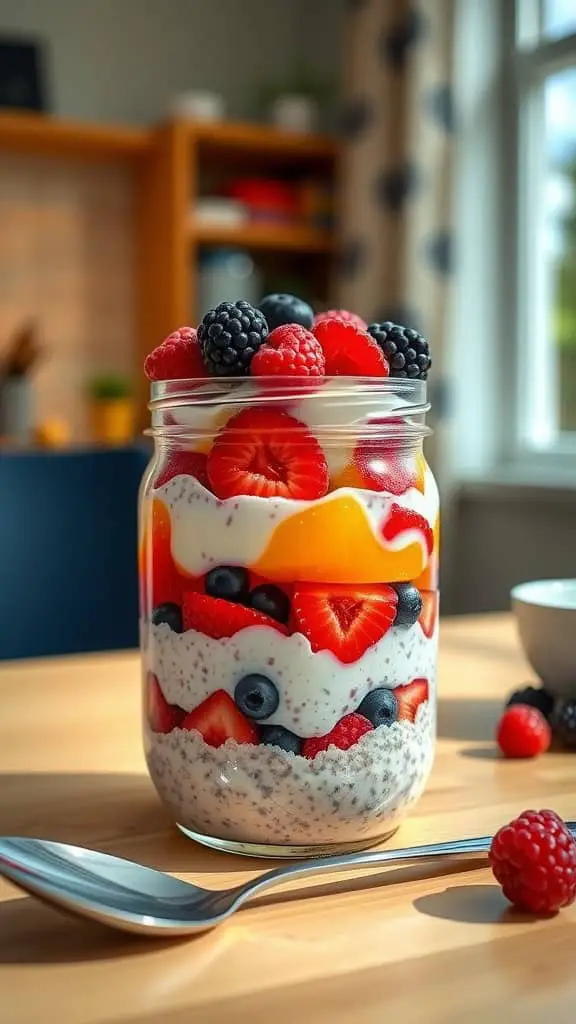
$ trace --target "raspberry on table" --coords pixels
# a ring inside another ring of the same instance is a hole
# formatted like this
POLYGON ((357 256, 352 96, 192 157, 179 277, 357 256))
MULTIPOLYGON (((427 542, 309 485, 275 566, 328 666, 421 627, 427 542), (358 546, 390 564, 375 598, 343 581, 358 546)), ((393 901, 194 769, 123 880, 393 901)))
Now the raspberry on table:
POLYGON ((145 374, 150 381, 180 380, 206 377, 207 373, 198 341, 196 328, 185 326, 173 332, 147 356, 144 365, 145 374))
POLYGON ((431 364, 430 350, 428 341, 414 329, 387 321, 383 323, 373 323, 368 326, 368 333, 375 340, 382 350, 390 366, 390 376, 397 378, 405 378, 426 380, 431 364))
POLYGON ((253 357, 268 336, 268 325, 262 312, 245 300, 240 299, 234 302, 222 302, 214 309, 207 312, 198 328, 198 337, 207 369, 213 376, 240 376, 248 374, 253 357))
POLYGON ((506 703, 506 707, 521 704, 537 708, 544 716, 548 721, 552 712, 554 705, 554 697, 546 690, 542 687, 536 687, 529 685, 512 693, 509 697, 506 703))
POLYGON ((528 810, 500 829, 493 838, 489 854, 489 862, 495 877, 500 884, 507 899, 519 908, 536 913, 553 913, 573 903, 576 897, 576 841, 561 818, 552 810, 528 810))
POLYGON ((572 749, 576 749, 576 698, 562 699, 557 702, 551 717, 551 725, 554 736, 565 746, 572 749))
POLYGON ((534 757, 548 750, 551 740, 551 728, 545 717, 537 708, 521 704, 514 704, 505 710, 498 725, 496 736, 497 742, 504 756, 508 758, 527 758, 534 757))
POLYGON ((321 346, 312 333, 302 326, 295 324, 287 324, 275 328, 254 356, 251 365, 251 374, 258 376, 323 376, 325 372, 325 357, 321 346))

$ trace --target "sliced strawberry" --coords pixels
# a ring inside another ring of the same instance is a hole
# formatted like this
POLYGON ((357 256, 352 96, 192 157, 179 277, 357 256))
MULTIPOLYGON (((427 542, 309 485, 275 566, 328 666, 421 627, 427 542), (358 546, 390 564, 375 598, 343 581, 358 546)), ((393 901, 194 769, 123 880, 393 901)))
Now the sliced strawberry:
POLYGON ((188 451, 176 451, 169 454, 162 464, 154 481, 154 487, 158 488, 176 476, 181 475, 193 476, 204 487, 209 488, 207 472, 207 456, 203 453, 188 451))
POLYGON ((357 742, 361 737, 374 728, 371 722, 360 713, 351 713, 342 718, 328 734, 318 737, 312 737, 304 741, 302 755, 312 760, 320 752, 328 749, 332 745, 342 750, 347 750, 357 742))
POLYGON ((186 730, 194 730, 200 733, 207 745, 218 748, 230 738, 241 744, 258 744, 258 732, 253 723, 242 714, 230 696, 223 690, 217 690, 184 718, 182 728, 186 730))
POLYGON ((394 588, 385 584, 359 586, 316 584, 297 584, 293 597, 293 616, 296 629, 309 639, 312 651, 329 650, 344 664, 354 663, 373 645, 387 633, 395 619, 398 597, 394 588))
POLYGON ((425 635, 429 638, 433 636, 436 624, 438 609, 438 593, 435 591, 424 591, 421 593, 422 599, 422 609, 418 620, 425 635))
POLYGON ((379 346, 369 334, 353 323, 336 317, 331 319, 324 319, 314 326, 313 332, 320 343, 325 355, 327 375, 339 375, 381 377, 389 376, 390 371, 388 362, 379 346))
POLYGON ((419 532, 426 547, 428 557, 432 554, 434 543, 433 531, 428 521, 421 515, 412 509, 392 503, 389 515, 381 528, 382 537, 387 541, 394 541, 397 537, 406 532, 419 532))
POLYGON ((321 497, 327 493, 329 481, 328 469, 325 456, 318 442, 302 423, 282 411, 257 407, 244 410, 233 417, 219 433, 210 452, 207 465, 208 475, 214 493, 221 498, 245 495, 311 500, 321 497))
POLYGON ((151 729, 158 733, 168 733, 181 723, 184 713, 179 707, 169 704, 163 694, 157 677, 152 673, 148 673, 147 679, 146 706, 147 718, 151 729))
POLYGON ((397 687, 393 691, 396 697, 398 706, 398 719, 413 722, 415 721, 416 713, 421 704, 429 699, 429 685, 427 679, 417 679, 406 685, 397 687))
POLYGON ((170 335, 146 357, 144 365, 145 374, 151 381, 205 378, 207 374, 197 337, 196 329, 192 327, 181 327, 170 335))
POLYGON ((288 633, 287 627, 270 617, 251 608, 220 598, 215 598, 208 595, 194 592, 185 592, 183 603, 183 630, 192 629, 216 639, 233 636, 242 629, 258 625, 271 627, 284 635, 288 633))

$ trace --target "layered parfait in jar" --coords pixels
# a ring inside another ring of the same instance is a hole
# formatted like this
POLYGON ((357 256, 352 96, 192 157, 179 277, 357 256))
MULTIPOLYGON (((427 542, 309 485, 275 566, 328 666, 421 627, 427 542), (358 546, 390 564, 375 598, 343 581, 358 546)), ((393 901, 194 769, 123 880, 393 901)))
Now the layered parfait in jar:
POLYGON ((140 559, 145 751, 152 781, 178 826, 191 837, 219 848, 259 854, 304 856, 371 845, 391 833, 425 787, 434 752, 438 585, 439 502, 435 481, 423 455, 429 344, 415 331, 390 323, 370 325, 344 310, 313 315, 309 306, 292 296, 267 296, 258 310, 242 299, 208 311, 198 328, 179 329, 147 357, 155 454, 142 486, 140 559))

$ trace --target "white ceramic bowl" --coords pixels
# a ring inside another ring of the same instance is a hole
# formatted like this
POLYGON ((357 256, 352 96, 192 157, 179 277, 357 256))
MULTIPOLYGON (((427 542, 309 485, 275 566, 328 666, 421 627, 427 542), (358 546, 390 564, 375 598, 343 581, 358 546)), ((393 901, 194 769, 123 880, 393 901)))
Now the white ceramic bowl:
POLYGON ((526 655, 532 667, 547 689, 561 696, 576 696, 576 579, 528 581, 515 587, 511 590, 512 607, 516 617, 520 638, 526 655))

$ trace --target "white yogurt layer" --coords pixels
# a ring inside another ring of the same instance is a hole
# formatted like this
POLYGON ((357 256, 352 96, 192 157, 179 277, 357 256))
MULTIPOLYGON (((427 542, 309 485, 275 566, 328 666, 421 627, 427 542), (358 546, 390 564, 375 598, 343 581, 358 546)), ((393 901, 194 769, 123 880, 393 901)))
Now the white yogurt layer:
POLYGON ((256 843, 312 845, 353 842, 380 836, 392 830, 423 790, 432 764, 435 726, 432 705, 427 703, 418 710, 414 725, 401 722, 369 732, 346 752, 332 746, 311 760, 268 746, 239 745, 231 739, 219 748, 209 747, 198 732, 176 729, 168 734, 146 733, 146 752, 150 773, 157 790, 179 824, 193 830, 224 839, 256 843))
POLYGON ((228 638, 214 639, 192 629, 177 635, 166 623, 150 626, 145 657, 147 669, 156 675, 166 700, 190 712, 216 690, 223 689, 233 698, 236 683, 249 673, 261 673, 273 681, 278 688, 280 699, 278 710, 266 720, 266 724, 278 724, 304 737, 325 735, 345 715, 357 709, 364 696, 373 689, 381 686, 394 687, 406 684, 417 678, 427 678, 432 696, 434 692, 437 638, 427 638, 418 623, 408 629, 394 627, 355 663, 343 664, 329 651, 312 652, 308 639, 299 633, 285 637, 272 627, 260 626, 249 627, 228 638))
POLYGON ((433 529, 438 513, 438 492, 431 474, 427 472, 424 495, 417 488, 410 488, 400 497, 360 489, 342 488, 315 501, 300 501, 281 498, 263 498, 251 495, 242 495, 222 500, 217 498, 190 475, 177 475, 152 493, 169 507, 171 517, 171 545, 173 558, 189 574, 198 577, 218 565, 233 564, 247 566, 255 564, 267 549, 275 529, 282 521, 318 506, 345 499, 361 507, 375 539, 383 549, 396 551, 416 541, 423 547, 425 562, 429 558, 422 536, 418 530, 405 531, 391 542, 383 540, 380 529, 394 503, 419 513, 433 529))

